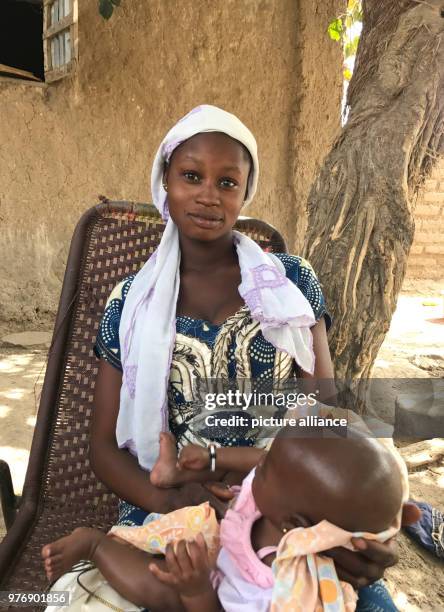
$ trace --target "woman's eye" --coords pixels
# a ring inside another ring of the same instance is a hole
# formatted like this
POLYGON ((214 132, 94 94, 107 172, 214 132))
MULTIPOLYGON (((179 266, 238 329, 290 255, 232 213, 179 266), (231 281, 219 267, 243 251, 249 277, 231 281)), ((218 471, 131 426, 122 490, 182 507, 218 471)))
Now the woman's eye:
POLYGON ((236 186, 236 183, 232 180, 228 178, 223 178, 221 181, 221 185, 224 187, 232 188, 236 186))
POLYGON ((198 182, 199 178, 199 177, 196 173, 192 172, 185 172, 184 175, 186 179, 192 182, 198 182))

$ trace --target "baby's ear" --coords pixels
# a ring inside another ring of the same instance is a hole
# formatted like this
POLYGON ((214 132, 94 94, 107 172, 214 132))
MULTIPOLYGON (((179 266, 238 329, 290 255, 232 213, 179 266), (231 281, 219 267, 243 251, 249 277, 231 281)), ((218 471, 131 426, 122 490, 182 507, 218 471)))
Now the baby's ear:
POLYGON ((312 526, 311 522, 304 516, 300 514, 296 513, 291 516, 288 520, 284 521, 282 528, 284 532, 284 530, 289 531, 292 529, 300 527, 306 528, 312 526))

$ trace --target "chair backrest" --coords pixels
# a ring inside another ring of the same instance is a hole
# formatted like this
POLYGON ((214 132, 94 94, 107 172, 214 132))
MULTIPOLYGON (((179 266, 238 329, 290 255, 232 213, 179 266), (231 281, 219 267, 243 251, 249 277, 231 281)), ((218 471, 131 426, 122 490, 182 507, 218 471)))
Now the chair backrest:
MULTIPOLYGON (((117 514, 117 499, 94 476, 90 468, 88 456, 89 430, 93 405, 94 386, 98 365, 92 349, 106 300, 115 285, 122 279, 138 270, 159 243, 164 227, 157 211, 152 205, 123 202, 106 202, 89 209, 79 221, 72 240, 43 388, 20 511, 0 547, 0 590, 44 590, 46 582, 40 557, 41 546, 69 532, 77 526, 91 526, 107 529, 115 522, 117 514)), ((286 252, 285 244, 279 233, 267 223, 249 218, 240 218, 235 228, 250 236, 263 248, 272 252, 286 252)))

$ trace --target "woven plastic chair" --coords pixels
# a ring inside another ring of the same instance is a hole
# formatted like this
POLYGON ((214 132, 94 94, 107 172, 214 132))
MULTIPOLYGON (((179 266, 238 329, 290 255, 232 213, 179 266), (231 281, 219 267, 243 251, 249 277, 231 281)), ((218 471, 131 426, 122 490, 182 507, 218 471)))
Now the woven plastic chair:
MULTIPOLYGON (((91 470, 88 457, 89 431, 98 363, 92 349, 107 298, 115 285, 128 275, 138 271, 159 243, 165 225, 153 205, 106 201, 88 210, 79 221, 72 240, 48 362, 20 507, 16 514, 11 502, 13 497, 6 467, 3 463, 3 479, 0 484, 0 495, 9 530, 0 545, 0 591, 43 591, 47 585, 40 556, 42 545, 62 536, 79 526, 91 526, 107 530, 117 519, 117 498, 96 479, 91 470)), ((239 218, 236 228, 253 238, 261 247, 270 252, 286 252, 285 243, 279 232, 266 223, 252 218, 239 218)))

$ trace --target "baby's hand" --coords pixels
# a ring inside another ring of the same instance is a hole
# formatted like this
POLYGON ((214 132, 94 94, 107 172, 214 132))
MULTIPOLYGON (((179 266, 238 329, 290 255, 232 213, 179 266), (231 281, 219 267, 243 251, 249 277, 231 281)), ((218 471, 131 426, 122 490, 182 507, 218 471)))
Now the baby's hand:
POLYGON ((201 470, 208 468, 210 464, 209 452, 207 448, 194 444, 190 444, 181 449, 177 464, 180 469, 201 470))
POLYGON ((176 590, 181 597, 189 598, 200 597, 210 591, 212 591, 212 586, 210 580, 210 565, 207 546, 202 534, 198 534, 196 540, 187 542, 185 540, 181 540, 176 543, 176 552, 171 542, 167 545, 165 555, 168 571, 164 571, 154 564, 150 564, 149 569, 161 582, 170 586, 176 590))

